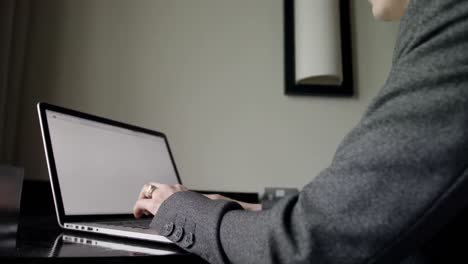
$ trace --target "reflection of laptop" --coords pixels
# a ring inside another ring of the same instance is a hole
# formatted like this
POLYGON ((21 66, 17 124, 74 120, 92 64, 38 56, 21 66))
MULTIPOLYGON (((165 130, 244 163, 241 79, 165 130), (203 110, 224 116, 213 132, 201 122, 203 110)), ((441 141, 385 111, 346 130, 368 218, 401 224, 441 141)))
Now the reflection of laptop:
POLYGON ((169 184, 181 183, 168 143, 166 136, 162 133, 126 124, 44 103, 38 103, 38 110, 45 151, 58 222, 62 228, 132 238, 170 243, 172 242, 149 228, 150 219, 134 219, 132 213, 134 204, 143 185, 149 182, 157 182, 169 184))
MULTIPOLYGON (((132 256, 137 255, 143 256, 148 255, 164 255, 181 254, 180 250, 158 248, 147 245, 132 243, 129 241, 122 241, 100 238, 85 237, 81 236, 69 235, 63 235, 62 240, 65 245, 70 244, 83 245, 83 249, 89 252, 90 248, 94 248, 97 251, 108 252, 112 255, 116 255, 116 252, 121 252, 121 256, 127 254, 132 256)), ((76 253, 76 248, 72 248, 71 253, 76 253)), ((65 250, 61 256, 67 256, 66 252, 65 250)), ((69 254, 68 255, 73 257, 73 255, 69 254)))
POLYGON ((89 234, 85 234, 78 236, 75 234, 60 233, 55 239, 53 243, 49 248, 48 257, 115 257, 138 256, 156 256, 180 254, 187 254, 187 252, 177 247, 173 244, 158 244, 137 240, 121 239, 113 237, 104 237, 99 235, 89 234))

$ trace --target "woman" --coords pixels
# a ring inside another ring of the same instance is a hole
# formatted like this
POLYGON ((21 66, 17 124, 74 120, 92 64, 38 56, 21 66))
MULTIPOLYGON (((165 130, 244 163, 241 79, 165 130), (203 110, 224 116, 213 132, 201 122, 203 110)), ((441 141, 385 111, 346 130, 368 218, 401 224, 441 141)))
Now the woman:
POLYGON ((357 125, 341 143, 330 166, 322 172, 297 195, 284 198, 267 210, 261 210, 259 205, 243 204, 223 199, 213 199, 188 191, 181 185, 172 186, 154 183, 154 187, 144 187, 134 209, 136 218, 147 212, 156 216, 150 226, 179 245, 213 263, 233 262, 238 263, 407 263, 421 260, 415 256, 424 243, 466 205, 467 174, 468 157, 468 62, 468 0, 370 0, 375 17, 382 20, 392 20, 402 18, 399 35, 388 80, 357 125))

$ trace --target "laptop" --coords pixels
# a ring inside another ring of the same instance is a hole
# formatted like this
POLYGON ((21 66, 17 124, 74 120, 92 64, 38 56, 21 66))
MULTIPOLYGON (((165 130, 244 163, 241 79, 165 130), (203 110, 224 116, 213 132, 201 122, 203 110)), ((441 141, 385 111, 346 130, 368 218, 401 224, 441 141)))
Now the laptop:
POLYGON ((58 223, 61 228, 72 230, 167 243, 173 242, 148 227, 152 218, 135 219, 132 214, 134 205, 144 184, 150 182, 158 182, 168 184, 182 184, 166 137, 163 133, 89 114, 45 103, 38 103, 37 107, 48 169, 58 223))

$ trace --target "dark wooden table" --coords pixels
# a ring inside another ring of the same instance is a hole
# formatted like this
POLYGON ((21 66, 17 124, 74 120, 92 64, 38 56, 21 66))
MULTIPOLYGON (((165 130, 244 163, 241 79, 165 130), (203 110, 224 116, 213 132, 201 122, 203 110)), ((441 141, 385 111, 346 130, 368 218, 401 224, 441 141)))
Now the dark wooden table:
MULTIPOLYGON (((0 263, 115 263, 206 263, 202 258, 187 252, 175 245, 161 243, 140 241, 131 239, 119 238, 96 234, 89 234, 82 232, 63 230, 58 226, 49 183, 44 182, 24 181, 20 215, 12 218, 0 218, 0 263)), ((258 202, 258 195, 254 193, 226 193, 220 193, 230 198, 251 202, 258 202)), ((215 191, 199 191, 203 193, 219 193, 215 191)))
POLYGON ((36 263, 40 262, 67 263, 155 263, 175 262, 180 263, 207 263, 197 256, 186 252, 175 245, 140 241, 85 233, 61 230, 56 223, 55 216, 43 216, 37 217, 29 216, 20 218, 18 223, 11 223, 0 225, 0 230, 4 231, 0 237, 0 263, 14 262, 19 263, 36 263), (16 228, 17 232, 7 232, 16 228))

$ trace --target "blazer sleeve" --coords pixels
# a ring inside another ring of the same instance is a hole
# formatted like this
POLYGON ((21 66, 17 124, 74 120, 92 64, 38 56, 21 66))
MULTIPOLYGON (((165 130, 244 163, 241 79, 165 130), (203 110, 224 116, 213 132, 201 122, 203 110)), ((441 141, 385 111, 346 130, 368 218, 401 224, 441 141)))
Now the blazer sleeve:
POLYGON ((181 246, 213 263, 362 263, 385 262, 394 263, 420 245, 466 204, 466 172, 468 145, 468 53, 467 26, 468 2, 456 0, 412 0, 401 25, 404 29, 397 47, 391 72, 385 85, 355 128, 342 141, 330 165, 301 190, 299 194, 281 199, 271 209, 258 212, 243 211, 235 202, 213 201, 193 192, 176 193, 164 202, 154 218, 152 226, 181 246))
POLYGON ((422 234, 433 234, 458 207, 453 205, 454 200, 450 199, 466 181, 464 172, 466 165, 468 118, 468 89, 460 82, 454 83, 448 78, 444 81, 429 72, 423 76, 408 69, 400 70, 398 74, 392 74, 386 87, 377 98, 361 121, 341 143, 330 166, 322 172, 297 195, 281 199, 271 209, 258 212, 243 211, 235 202, 213 201, 193 192, 176 193, 163 203, 153 222, 153 226, 183 247, 213 263, 364 263, 378 259, 402 256, 424 241, 414 239, 422 234), (434 222, 430 212, 439 212, 439 218, 434 222), (176 236, 177 226, 184 234, 176 236))

